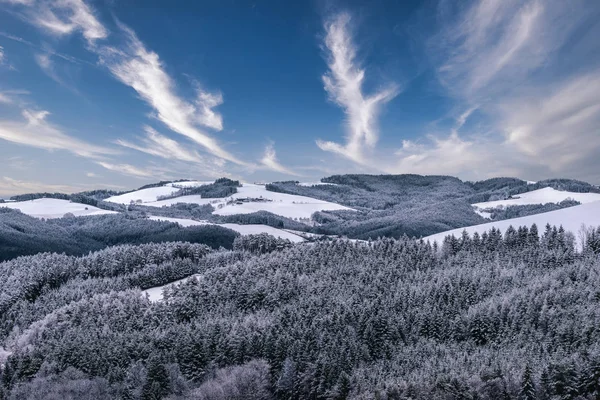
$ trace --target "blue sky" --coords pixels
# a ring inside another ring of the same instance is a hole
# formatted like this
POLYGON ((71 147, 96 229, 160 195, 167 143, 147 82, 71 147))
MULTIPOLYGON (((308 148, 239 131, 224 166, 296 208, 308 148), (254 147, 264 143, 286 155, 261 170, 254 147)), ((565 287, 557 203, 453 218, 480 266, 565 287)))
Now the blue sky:
POLYGON ((151 181, 180 178, 209 179, 224 176, 251 181, 294 179, 308 181, 336 173, 410 173, 455 175, 470 180, 499 176, 514 176, 534 180, 552 177, 573 177, 600 184, 600 5, 597 1, 527 0, 501 0, 400 2, 394 1, 200 1, 190 2, 53 0, 0 0, 0 195, 37 191, 70 191, 103 187, 118 189, 136 187, 151 181))

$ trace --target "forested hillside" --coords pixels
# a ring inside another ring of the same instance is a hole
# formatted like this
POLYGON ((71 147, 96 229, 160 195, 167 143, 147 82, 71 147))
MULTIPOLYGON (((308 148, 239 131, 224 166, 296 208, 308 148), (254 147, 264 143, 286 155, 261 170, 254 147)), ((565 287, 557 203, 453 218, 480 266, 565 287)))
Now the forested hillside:
POLYGON ((496 221, 552 211, 580 204, 567 196, 580 193, 600 193, 600 189, 585 182, 567 179, 552 179, 533 183, 514 178, 495 178, 478 182, 463 182, 457 178, 445 176, 397 175, 336 175, 321 179, 323 183, 307 185, 294 181, 268 183, 264 186, 251 184, 241 185, 238 181, 222 178, 214 182, 186 181, 161 182, 144 186, 137 190, 114 196, 115 192, 100 190, 83 192, 70 195, 58 193, 35 193, 12 197, 22 201, 50 197, 88 205, 136 217, 140 214, 207 221, 214 223, 264 224, 269 226, 365 240, 386 237, 398 238, 404 235, 421 237, 458 228, 485 223, 491 219, 496 221), (561 189, 563 198, 555 202, 542 201, 489 209, 483 206, 476 212, 472 204, 516 198, 524 193, 537 191, 544 188, 561 189))
POLYGON ((114 245, 123 244, 138 244, 155 242, 184 241, 206 244, 214 248, 231 248, 237 233, 219 226, 209 225, 184 228, 174 223, 148 220, 143 215, 125 214, 117 214, 81 217, 69 217, 56 219, 42 220, 25 215, 18 211, 0 207, 0 261, 6 260, 23 255, 31 255, 40 252, 53 252, 80 255, 114 245))
MULTIPOLYGON (((339 211, 324 211, 315 213, 313 217, 319 226, 312 228, 311 232, 333 235, 342 235, 359 239, 375 239, 379 237, 391 237, 398 238, 405 234, 409 236, 422 237, 448 230, 487 222, 482 216, 473 211, 472 203, 511 198, 520 194, 548 187, 560 190, 581 193, 600 193, 600 189, 588 183, 569 179, 552 179, 533 183, 514 178, 497 178, 476 182, 463 182, 457 178, 445 176, 397 175, 334 175, 323 179, 321 184, 301 185, 294 181, 267 183, 267 190, 312 197, 341 204, 355 208, 359 212, 339 211)), ((495 221, 551 211, 579 204, 573 201, 566 201, 559 204, 547 204, 520 206, 513 206, 509 209, 488 210, 495 221)))
POLYGON ((210 252, 206 246, 182 244, 156 244, 114 247, 80 258, 43 254, 15 259, 0 265, 2 285, 0 289, 0 356, 3 360, 0 397, 37 399, 53 396, 77 398, 91 392, 94 398, 154 399, 169 396, 175 399, 596 399, 600 394, 600 273, 600 230, 589 230, 581 253, 575 250, 573 235, 560 229, 533 227, 510 230, 504 237, 496 230, 472 237, 448 238, 440 248, 406 238, 381 240, 366 243, 338 240, 296 245, 270 246, 265 239, 237 241, 235 251, 210 252), (166 291, 164 301, 151 303, 136 290, 194 273, 199 276, 166 291))

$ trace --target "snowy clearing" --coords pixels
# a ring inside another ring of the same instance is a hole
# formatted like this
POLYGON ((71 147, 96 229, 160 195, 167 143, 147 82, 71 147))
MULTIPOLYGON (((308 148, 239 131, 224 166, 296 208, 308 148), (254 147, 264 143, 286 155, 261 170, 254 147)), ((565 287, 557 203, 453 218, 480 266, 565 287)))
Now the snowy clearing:
POLYGON ((162 301, 163 297, 163 288, 180 284, 194 277, 199 276, 198 273, 190 276, 170 283, 165 285, 151 288, 142 291, 142 296, 148 295, 148 297, 151 302, 155 302, 162 301))
POLYGON ((558 203, 569 198, 583 204, 600 201, 600 194, 596 193, 580 193, 564 191, 560 191, 549 187, 517 195, 513 199, 493 201, 472 204, 479 209, 494 208, 501 206, 522 205, 539 204, 554 203, 558 203))
POLYGON ((589 203, 545 213, 544 213, 506 220, 491 222, 483 224, 450 230, 425 237, 424 239, 441 244, 447 235, 453 235, 457 237, 461 235, 464 229, 471 235, 476 232, 480 234, 489 230, 493 227, 505 232, 508 227, 512 225, 515 229, 521 226, 526 226, 530 227, 534 223, 538 226, 538 230, 542 233, 546 224, 554 225, 558 226, 562 225, 566 231, 572 232, 579 241, 578 234, 583 224, 589 227, 593 227, 600 226, 600 201, 589 203))
POLYGON ((14 209, 18 209, 23 213, 38 218, 47 218, 45 219, 62 218, 66 213, 71 213, 76 216, 100 215, 105 214, 113 214, 117 212, 100 209, 96 207, 84 204, 71 202, 67 200, 48 198, 42 198, 38 199, 19 202, 13 202, 0 204, 0 207, 6 207, 14 209))
POLYGON ((486 219, 491 219, 491 217, 492 213, 490 212, 483 211, 480 209, 476 207, 474 207, 474 212, 486 219))
POLYGON ((197 221, 189 219, 172 218, 156 216, 150 216, 149 219, 153 220, 174 222, 179 224, 184 227, 210 224, 211 225, 216 225, 233 230, 243 235, 266 233, 276 237, 289 240, 294 243, 303 242, 305 239, 293 233, 266 225, 258 224, 254 224, 244 225, 228 223, 224 224, 216 224, 206 221, 197 221))

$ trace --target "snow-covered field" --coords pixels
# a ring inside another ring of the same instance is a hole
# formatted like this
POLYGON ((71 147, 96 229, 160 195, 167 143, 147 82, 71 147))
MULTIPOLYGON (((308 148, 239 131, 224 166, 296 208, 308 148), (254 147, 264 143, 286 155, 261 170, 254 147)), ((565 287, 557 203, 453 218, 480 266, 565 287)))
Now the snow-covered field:
POLYGON ((214 183, 210 181, 184 181, 182 182, 176 182, 168 183, 162 186, 138 190, 120 195, 107 198, 106 201, 115 203, 128 204, 132 201, 134 202, 149 203, 157 201, 157 197, 162 196, 170 195, 176 192, 183 187, 194 187, 214 183))
POLYGON ((155 202, 158 196, 162 196, 169 195, 180 189, 178 189, 171 186, 161 186, 159 187, 149 188, 135 191, 116 196, 109 197, 105 201, 116 203, 125 204, 129 204, 131 201, 136 202, 148 203, 149 202, 155 202))
POLYGON ((186 187, 194 187, 206 185, 214 183, 213 181, 183 181, 181 182, 174 182, 166 184, 165 186, 169 186, 179 188, 186 187))
POLYGON ((600 201, 589 203, 545 213, 538 214, 529 216, 493 222, 451 230, 428 236, 423 239, 440 244, 447 235, 453 235, 457 237, 461 235, 464 229, 471 235, 476 232, 480 234, 489 230, 493 227, 499 229, 504 233, 509 226, 516 228, 520 226, 530 226, 535 223, 538 227, 539 232, 543 232, 546 224, 554 225, 558 226, 562 225, 564 229, 571 232, 577 237, 582 225, 595 227, 600 225, 600 201))
POLYGON ((268 201, 235 203, 228 205, 224 204, 221 208, 216 207, 215 214, 222 215, 245 214, 263 210, 279 215, 290 218, 302 218, 309 219, 314 212, 328 210, 350 210, 350 208, 337 204, 308 197, 267 191, 264 185, 250 184, 245 183, 242 187, 238 188, 238 192, 227 199, 261 198, 268 201))
POLYGON ((12 202, 0 204, 1 207, 6 207, 14 209, 18 209, 23 213, 34 217, 50 219, 63 217, 66 213, 71 213, 76 216, 98 215, 105 214, 111 214, 116 212, 101 209, 89 205, 78 203, 73 203, 67 200, 56 199, 52 198, 43 198, 19 202, 12 202))
POLYGON ((226 198, 203 198, 199 195, 183 196, 165 200, 157 200, 157 197, 171 194, 177 190, 174 186, 180 185, 187 186, 199 186, 210 182, 191 181, 171 183, 161 187, 144 189, 108 198, 106 201, 124 204, 128 204, 132 201, 136 202, 141 201, 144 205, 156 207, 168 206, 179 203, 202 204, 212 204, 215 208, 215 214, 222 215, 247 214, 259 211, 267 211, 274 214, 294 219, 309 219, 314 212, 329 210, 350 210, 350 208, 337 204, 308 197, 267 191, 265 185, 245 183, 239 188, 237 193, 226 198), (264 201, 249 201, 249 199, 261 199, 264 201))
POLYGON ((299 182, 298 185, 301 186, 309 187, 319 185, 338 185, 333 183, 315 182, 299 182))
POLYGON ((242 225, 229 223, 223 224, 216 224, 206 221, 197 221, 189 219, 173 218, 154 216, 148 218, 150 219, 160 221, 160 220, 165 221, 174 222, 179 224, 184 227, 210 224, 217 225, 236 231, 243 235, 266 233, 276 237, 289 240, 294 243, 304 242, 304 239, 298 235, 285 230, 278 229, 267 225, 257 224, 242 225))
POLYGON ((170 199, 148 202, 143 205, 155 207, 170 206, 174 204, 181 203, 198 204, 202 205, 207 204, 213 204, 217 205, 223 202, 223 199, 207 198, 203 198, 199 195, 189 195, 185 196, 182 196, 170 199))
POLYGON ((558 203, 569 198, 584 204, 596 201, 600 201, 600 194, 596 193, 580 193, 564 191, 560 191, 549 187, 517 195, 513 199, 505 200, 491 201, 472 204, 479 209, 494 208, 501 206, 524 205, 537 204, 558 203))

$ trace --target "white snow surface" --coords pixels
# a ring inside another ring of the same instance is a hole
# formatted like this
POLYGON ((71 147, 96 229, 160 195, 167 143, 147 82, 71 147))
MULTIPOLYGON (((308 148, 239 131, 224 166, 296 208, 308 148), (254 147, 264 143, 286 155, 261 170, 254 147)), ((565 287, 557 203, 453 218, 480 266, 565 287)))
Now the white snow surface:
POLYGON ((600 201, 589 203, 540 214, 500 221, 496 221, 478 225, 455 229, 439 233, 425 237, 424 240, 437 243, 442 244, 444 238, 449 235, 460 237, 464 229, 472 236, 475 232, 481 234, 488 231, 493 227, 499 229, 504 233, 509 226, 513 226, 516 230, 519 226, 530 226, 535 223, 542 234, 546 224, 558 226, 562 225, 565 230, 573 233, 578 240, 578 233, 583 225, 590 227, 595 227, 600 226, 600 201))
POLYGON ((300 182, 299 181, 298 186, 302 186, 309 187, 319 185, 338 185, 333 183, 315 182, 300 182))
POLYGON ((529 192, 515 195, 516 198, 505 200, 491 201, 473 204, 473 206, 482 209, 491 208, 495 208, 500 206, 504 207, 514 205, 545 204, 548 203, 558 203, 569 198, 584 204, 597 201, 600 201, 600 194, 596 193, 580 193, 564 191, 560 191, 553 188, 548 187, 529 192))
POLYGON ((198 204, 202 205, 207 204, 215 204, 215 205, 223 203, 223 199, 209 198, 202 198, 201 195, 189 195, 185 196, 182 196, 170 199, 148 202, 143 205, 156 207, 169 206, 179 203, 183 203, 198 204))
POLYGON ((157 202, 157 197, 162 196, 170 195, 178 191, 182 187, 194 187, 214 183, 211 181, 184 181, 180 182, 173 182, 157 187, 138 190, 120 195, 107 198, 106 201, 115 203, 128 204, 132 201, 137 202, 139 199, 143 203, 157 202))
POLYGON ((228 223, 224 224, 216 224, 206 221, 198 221, 189 219, 173 218, 154 216, 150 216, 149 219, 160 221, 160 220, 165 221, 174 222, 179 224, 184 227, 200 225, 206 225, 208 224, 221 226, 238 232, 243 235, 265 233, 284 239, 288 239, 294 243, 304 242, 303 238, 293 233, 266 225, 258 224, 254 224, 244 225, 228 223))
POLYGON ((124 204, 128 204, 132 201, 137 203, 139 199, 143 203, 153 202, 157 201, 157 197, 160 196, 170 195, 180 189, 178 189, 171 186, 162 186, 158 187, 150 188, 138 190, 120 195, 110 197, 106 199, 106 201, 116 203, 124 204))
POLYGON ((220 215, 246 214, 264 210, 279 215, 290 218, 304 218, 309 219, 314 212, 328 210, 352 210, 350 208, 337 204, 308 197, 267 191, 265 185, 251 184, 245 183, 242 187, 238 188, 238 192, 227 199, 260 198, 266 199, 272 201, 251 202, 227 205, 223 203, 223 207, 215 209, 214 213, 220 215))
POLYGON ((116 213, 113 211, 105 210, 92 206, 84 204, 71 202, 67 200, 48 198, 41 198, 32 200, 17 202, 13 202, 0 204, 1 207, 6 207, 14 209, 18 209, 23 213, 38 218, 47 218, 45 219, 62 218, 66 213, 71 213, 76 216, 111 214, 116 213))
POLYGON ((158 196, 170 195, 177 190, 173 185, 198 186, 212 182, 191 181, 171 183, 161 187, 144 189, 106 199, 106 201, 124 204, 128 204, 132 201, 136 202, 140 200, 147 206, 159 207, 168 206, 179 203, 204 204, 212 204, 215 208, 214 213, 220 215, 246 214, 261 211, 267 211, 274 214, 290 218, 309 219, 314 212, 329 210, 352 210, 350 208, 337 204, 308 197, 267 191, 264 184, 255 184, 245 183, 239 188, 237 193, 226 198, 203 198, 199 195, 182 196, 165 200, 157 200, 158 196), (247 198, 257 199, 261 198, 268 201, 244 202, 240 204, 236 204, 235 200, 247 198), (231 201, 234 204, 226 204, 231 201))
POLYGON ((487 212, 480 209, 476 207, 474 207, 474 212, 486 219, 491 219, 491 212, 487 212))
POLYGON ((181 182, 174 182, 166 184, 165 186, 175 187, 179 188, 184 187, 194 187, 206 185, 214 183, 214 181, 183 181, 181 182))
POLYGON ((196 274, 185 278, 172 282, 168 284, 147 289, 142 291, 142 295, 144 296, 147 294, 151 302, 155 302, 162 301, 163 297, 163 288, 180 284, 196 276, 200 275, 196 274))

